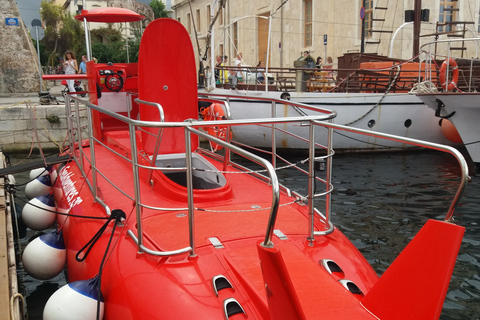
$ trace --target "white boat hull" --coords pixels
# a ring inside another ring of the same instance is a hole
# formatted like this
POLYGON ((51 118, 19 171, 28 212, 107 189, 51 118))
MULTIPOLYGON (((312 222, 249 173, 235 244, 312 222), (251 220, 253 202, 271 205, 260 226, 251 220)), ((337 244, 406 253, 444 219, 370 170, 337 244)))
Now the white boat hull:
MULTIPOLYGON (((439 119, 434 116, 434 112, 414 95, 405 93, 386 95, 378 105, 384 94, 360 93, 302 93, 290 92, 290 100, 308 104, 320 108, 334 110, 337 114, 334 123, 385 133, 450 145, 453 145, 443 134, 439 123, 439 119)), ((344 132, 335 134, 333 147, 337 150, 348 151, 366 151, 399 150, 413 147, 411 145, 390 141, 379 141, 374 137, 364 137, 360 140, 352 134, 344 132)), ((242 101, 233 97, 229 99, 232 119, 267 118, 272 116, 271 104, 263 101, 242 101)), ((266 127, 261 130, 246 126, 233 128, 233 139, 243 143, 248 143, 257 147, 268 148, 272 146, 271 139, 271 128, 266 127)), ((299 141, 283 131, 287 131, 308 140, 308 127, 302 127, 287 124, 277 126, 276 143, 277 148, 302 149, 308 148, 307 142, 299 141)), ((279 99, 283 92, 238 91, 221 89, 217 89, 212 93, 219 94, 243 96, 241 95, 275 98, 279 99)), ((276 117, 282 117, 303 115, 302 111, 295 109, 288 105, 277 106, 276 117)), ((315 140, 323 144, 326 140, 326 130, 317 130, 315 140)), ((307 115, 319 114, 318 112, 306 110, 307 115)))
POLYGON ((441 100, 445 106, 441 108, 440 115, 443 116, 447 116, 454 112, 454 113, 449 119, 455 126, 470 156, 475 163, 480 163, 480 133, 478 129, 480 122, 480 114, 479 110, 480 104, 480 93, 437 93, 435 94, 419 94, 418 97, 433 109, 436 110, 438 107, 437 99, 441 100))

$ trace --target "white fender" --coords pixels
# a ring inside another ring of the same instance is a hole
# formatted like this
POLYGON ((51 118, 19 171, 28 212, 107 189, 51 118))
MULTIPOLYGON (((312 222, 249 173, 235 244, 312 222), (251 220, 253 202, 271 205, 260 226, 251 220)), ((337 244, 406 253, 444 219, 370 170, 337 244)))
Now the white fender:
POLYGON ((41 176, 31 181, 26 185, 25 189, 25 193, 28 199, 32 199, 36 197, 44 195, 50 193, 52 186, 51 180, 49 175, 44 175, 46 176, 41 176))
POLYGON ((51 194, 41 196, 37 197, 29 201, 24 207, 22 211, 22 218, 26 226, 32 229, 37 231, 44 230, 51 226, 55 221, 56 213, 51 211, 56 211, 55 201, 51 194))
POLYGON ((66 261, 66 251, 63 239, 63 235, 61 231, 45 234, 39 237, 38 237, 28 244, 23 253, 22 257, 22 261, 24 268, 28 274, 37 279, 42 280, 51 279, 60 273, 64 268, 66 261))
POLYGON ((29 179, 31 180, 35 179, 40 176, 45 176, 49 174, 49 168, 38 168, 30 171, 29 175, 29 179))
POLYGON ((104 304, 102 294, 98 295, 98 277, 87 280, 73 282, 66 285, 57 290, 49 299, 46 304, 44 309, 43 316, 43 320, 77 320, 96 319, 97 305, 97 299, 100 298, 100 306, 99 319, 103 319, 104 311, 104 304))

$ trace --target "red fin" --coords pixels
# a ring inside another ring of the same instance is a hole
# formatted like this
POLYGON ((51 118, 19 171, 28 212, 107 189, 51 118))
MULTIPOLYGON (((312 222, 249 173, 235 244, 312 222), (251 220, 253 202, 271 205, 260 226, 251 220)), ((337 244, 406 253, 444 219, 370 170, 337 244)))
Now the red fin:
MULTIPOLYGON (((198 104, 195 59, 190 37, 188 33, 180 23, 173 19, 158 19, 149 23, 142 37, 139 53, 138 73, 139 99, 159 103, 163 108, 165 115, 165 121, 172 122, 182 122, 187 119, 198 119, 198 104)), ((168 128, 163 131, 160 153, 181 153, 185 152, 184 128, 168 128)), ((158 129, 144 128, 156 136, 141 132, 146 153, 152 154, 155 146, 158 129)), ((140 105, 140 114, 141 120, 160 121, 159 113, 156 107, 140 105)), ((198 139, 192 138, 192 151, 198 147, 198 139)))
POLYGON ((371 312, 382 320, 399 319, 438 319, 441 312, 465 229, 466 228, 442 221, 429 220, 381 277, 378 281, 362 300, 362 304, 371 312))
POLYGON ((266 248, 261 246, 261 242, 257 243, 257 247, 261 263, 263 277, 265 283, 266 291, 270 314, 270 319, 283 320, 289 320, 306 319, 296 293, 286 267, 280 251, 275 248, 266 248))

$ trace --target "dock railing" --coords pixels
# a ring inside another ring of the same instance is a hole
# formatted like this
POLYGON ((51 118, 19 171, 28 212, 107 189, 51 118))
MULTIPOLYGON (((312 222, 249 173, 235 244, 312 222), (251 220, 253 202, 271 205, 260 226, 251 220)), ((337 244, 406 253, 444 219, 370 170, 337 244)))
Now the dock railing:
MULTIPOLYGON (((137 244, 139 252, 160 256, 168 256, 188 252, 195 256, 195 206, 193 195, 192 177, 194 168, 192 164, 192 134, 222 146, 227 150, 225 157, 207 150, 201 151, 229 162, 229 153, 234 153, 246 158, 265 169, 265 174, 251 171, 244 171, 262 178, 271 185, 272 191, 270 212, 263 245, 268 247, 273 245, 271 241, 278 210, 279 193, 282 188, 289 194, 293 193, 299 202, 307 202, 310 221, 306 234, 308 239, 327 234, 333 231, 333 224, 331 220, 331 194, 333 190, 332 180, 333 130, 343 130, 364 135, 374 136, 450 153, 456 157, 459 162, 462 171, 460 184, 451 206, 445 217, 445 221, 451 221, 454 211, 468 178, 468 168, 462 155, 454 148, 428 142, 372 132, 333 124, 334 112, 290 101, 264 98, 271 102, 271 117, 258 119, 204 121, 189 119, 184 122, 143 121, 132 119, 92 104, 74 97, 74 105, 66 101, 66 109, 69 115, 68 120, 70 149, 96 201, 104 207, 107 215, 111 214, 109 204, 104 202, 97 194, 99 176, 135 204, 137 233, 129 228, 128 233, 137 244), (244 149, 243 145, 234 145, 232 141, 224 141, 199 129, 210 126, 224 126, 229 127, 254 125, 271 127, 273 137, 277 130, 282 130, 279 124, 295 123, 299 126, 308 128, 309 132, 308 146, 309 152, 307 170, 288 162, 290 166, 306 174, 308 183, 308 191, 305 197, 280 184, 275 171, 279 168, 276 163, 279 159, 285 161, 277 152, 275 138, 272 137, 271 161, 244 149), (175 250, 163 251, 149 249, 144 245, 143 222, 143 213, 145 209, 159 211, 188 211, 189 223, 189 246, 175 250), (136 131, 146 127, 163 129, 174 128, 183 128, 185 132, 185 156, 186 166, 182 168, 155 167, 154 157, 149 158, 144 151, 137 149, 136 131), (145 169, 151 172, 181 170, 186 172, 188 201, 185 207, 165 208, 143 202, 141 196, 140 169, 145 169), (129 126, 131 156, 120 153, 93 135, 91 112, 88 112, 88 126, 82 126, 77 118, 81 104, 88 109, 97 111, 121 121, 129 126), (133 173, 133 193, 123 189, 96 164, 95 159, 96 155, 95 146, 101 146, 110 152, 113 157, 118 157, 132 164, 133 173), (296 108, 303 108, 318 111, 316 116, 276 117, 279 105, 296 108), (317 127, 327 128, 327 146, 321 145, 315 141, 315 131, 317 127), (315 161, 325 161, 325 179, 316 176, 315 161), (325 197, 325 214, 315 208, 314 200, 320 197, 325 197), (314 223, 315 219, 320 219, 326 226, 325 230, 315 230, 314 223), (319 181, 325 185, 324 191, 316 193, 315 183, 319 181), (89 139, 89 155, 86 154, 84 140, 89 139), (140 157, 150 161, 139 161, 140 157)), ((210 101, 222 98, 227 109, 229 96, 208 95, 201 98, 210 101)), ((160 105, 153 104, 162 114, 160 105)), ((242 97, 246 99, 260 99, 257 97, 242 97)))

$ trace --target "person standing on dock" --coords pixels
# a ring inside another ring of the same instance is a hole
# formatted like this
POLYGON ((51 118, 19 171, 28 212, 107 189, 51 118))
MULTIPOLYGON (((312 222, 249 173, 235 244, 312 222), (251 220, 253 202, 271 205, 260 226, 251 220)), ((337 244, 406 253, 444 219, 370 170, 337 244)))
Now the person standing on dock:
MULTIPOLYGON (((65 56, 65 60, 64 66, 65 74, 74 74, 78 72, 78 68, 77 61, 76 62, 75 56, 73 52, 69 50, 67 50, 65 56)), ((69 89, 69 92, 76 92, 74 85, 75 80, 71 79, 73 80, 67 80, 67 84, 69 89)), ((75 95, 71 95, 75 97, 77 96, 75 95)))
MULTIPOLYGON (((82 55, 81 60, 82 58, 81 64, 80 62, 79 69, 81 74, 86 74, 86 65, 87 59, 86 55, 82 55)), ((86 80, 83 80, 83 85, 85 89, 87 84, 86 80)))
POLYGON ((57 65, 56 72, 58 74, 64 74, 64 60, 61 56, 59 59, 59 64, 57 65))
POLYGON ((322 57, 318 56, 320 57, 317 57, 316 64, 316 68, 318 69, 322 69, 322 57))
MULTIPOLYGON (((235 62, 235 67, 242 67, 242 60, 243 56, 241 52, 240 51, 237 55, 237 59, 235 62)), ((237 69, 237 78, 239 83, 242 83, 244 80, 244 76, 242 70, 243 69, 237 69)))

